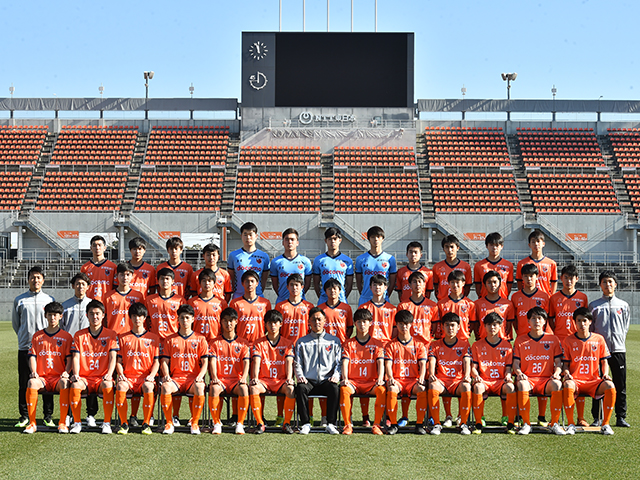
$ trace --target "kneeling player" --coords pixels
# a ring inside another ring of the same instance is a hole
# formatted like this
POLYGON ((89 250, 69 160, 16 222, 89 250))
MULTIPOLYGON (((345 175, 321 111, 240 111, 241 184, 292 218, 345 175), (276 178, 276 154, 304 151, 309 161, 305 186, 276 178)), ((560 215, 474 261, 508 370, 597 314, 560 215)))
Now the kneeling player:
POLYGON ((439 416, 439 396, 444 393, 460 397, 459 411, 460 421, 460 433, 464 435, 471 434, 467 424, 471 400, 471 382, 470 374, 471 354, 468 341, 457 337, 460 326, 460 317, 452 311, 444 315, 441 321, 444 337, 431 343, 429 351, 429 380, 428 401, 430 415, 435 423, 430 433, 434 435, 440 435, 442 428, 439 416))
POLYGON ((29 424, 22 433, 31 434, 36 432, 36 411, 38 394, 42 392, 60 392, 60 420, 58 428, 59 433, 68 433, 68 429, 65 423, 69 405, 69 373, 71 369, 71 349, 73 340, 70 334, 60 328, 60 323, 64 310, 63 306, 57 302, 51 302, 44 307, 45 316, 48 322, 48 326, 33 336, 29 353, 29 367, 31 372, 27 386, 27 392, 26 396, 28 409, 29 424))
POLYGON ((356 337, 348 339, 343 345, 342 362, 342 379, 340 391, 340 405, 345 424, 342 434, 349 435, 353 433, 353 427, 351 421, 351 396, 355 394, 372 394, 376 396, 374 425, 372 427, 372 433, 378 435, 383 434, 380 424, 384 415, 386 391, 384 387, 384 347, 382 342, 371 337, 369 333, 373 319, 371 312, 366 309, 358 309, 355 314, 356 337))
POLYGON ((385 363, 387 378, 387 404, 389 417, 391 424, 387 432, 392 435, 398 432, 397 417, 398 395, 417 395, 416 405, 417 417, 415 434, 426 434, 423 424, 427 406, 426 391, 427 357, 427 351, 426 346, 411 336, 411 328, 413 321, 413 315, 408 310, 402 310, 397 312, 395 317, 398 334, 396 338, 385 346, 385 363))
POLYGON ((282 313, 276 310, 269 310, 265 315, 266 335, 257 341, 252 348, 252 362, 250 388, 250 403, 257 422, 256 434, 262 434, 266 430, 262 414, 262 403, 260 395, 268 392, 285 394, 284 409, 284 424, 282 429, 284 433, 290 434, 294 433, 290 423, 294 411, 295 403, 293 372, 293 343, 280 334, 283 321, 282 313))
POLYGON ((508 420, 507 427, 507 432, 515 434, 514 423, 517 407, 517 399, 511 374, 512 358, 512 348, 510 343, 500 337, 503 320, 497 312, 490 312, 483 320, 487 337, 475 342, 472 346, 472 356, 473 362, 471 373, 473 382, 472 399, 473 410, 476 421, 475 434, 481 434, 483 425, 484 405, 485 400, 489 394, 501 396, 506 402, 508 420))
POLYGON ((566 433, 558 423, 562 408, 562 384, 560 379, 561 369, 562 350, 559 339, 554 335, 545 332, 546 323, 548 318, 547 312, 541 307, 533 307, 527 314, 530 328, 529 332, 518 336, 514 344, 513 353, 513 371, 516 375, 516 384, 519 412, 524 424, 517 434, 526 435, 531 432, 530 419, 530 393, 546 396, 551 396, 551 430, 554 434, 562 435, 566 433))
POLYGON ((192 330, 195 313, 192 305, 181 305, 177 311, 179 327, 178 332, 168 337, 162 345, 161 356, 162 386, 160 399, 166 422, 163 434, 172 434, 175 428, 171 419, 172 407, 172 394, 193 394, 193 401, 191 405, 191 434, 200 435, 200 430, 198 425, 204 403, 205 385, 204 378, 207 372, 208 358, 208 347, 205 337, 192 330))
POLYGON ((238 324, 238 314, 234 309, 229 307, 221 312, 220 321, 220 335, 209 344, 210 365, 209 373, 211 378, 209 405, 214 426, 212 434, 222 434, 222 426, 220 419, 221 395, 226 394, 238 395, 238 420, 235 430, 235 434, 244 434, 244 423, 249 403, 249 392, 246 380, 249 372, 250 358, 249 345, 245 339, 239 337, 235 331, 238 324))
POLYGON ((589 331, 594 317, 586 307, 580 307, 572 314, 577 330, 575 334, 567 336, 564 341, 564 384, 563 393, 565 409, 569 425, 565 433, 573 435, 575 433, 574 416, 575 394, 587 395, 597 399, 604 397, 603 405, 604 409, 601 433, 605 435, 613 435, 614 433, 610 425, 610 420, 616 399, 616 390, 609 374, 608 359, 610 355, 603 336, 589 331))
POLYGON ((115 370, 117 353, 119 349, 116 333, 102 325, 105 318, 105 306, 97 300, 92 300, 87 306, 86 312, 90 327, 76 332, 72 349, 73 355, 73 372, 70 396, 70 402, 74 423, 70 431, 72 433, 80 433, 82 428, 80 416, 81 412, 81 393, 86 390, 88 394, 103 392, 103 398, 104 420, 102 426, 102 433, 107 434, 112 433, 110 423, 114 400, 113 383, 113 374, 115 370))
POLYGON ((145 306, 141 303, 134 303, 129 307, 128 314, 132 326, 131 331, 119 337, 120 351, 118 355, 116 368, 118 375, 115 400, 121 424, 118 434, 128 434, 129 426, 127 422, 127 402, 126 397, 128 390, 134 395, 143 395, 143 418, 142 433, 149 436, 152 432, 149 424, 153 412, 155 379, 159 369, 159 349, 160 339, 158 335, 145 330, 145 324, 148 312, 145 306))

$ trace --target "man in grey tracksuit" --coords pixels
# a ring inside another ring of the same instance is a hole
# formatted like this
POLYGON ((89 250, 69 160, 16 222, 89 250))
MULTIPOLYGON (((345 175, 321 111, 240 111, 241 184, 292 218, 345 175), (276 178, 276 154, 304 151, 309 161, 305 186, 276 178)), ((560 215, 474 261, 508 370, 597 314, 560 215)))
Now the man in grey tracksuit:
POLYGON ((297 341, 295 348, 295 373, 297 382, 296 393, 298 412, 302 426, 300 430, 300 434, 308 434, 310 430, 308 402, 310 395, 319 395, 327 397, 327 421, 326 432, 332 434, 340 433, 336 429, 337 412, 339 400, 339 384, 341 376, 341 362, 342 350, 340 340, 336 337, 325 332, 324 328, 326 321, 325 313, 320 308, 314 307, 309 311, 309 323, 310 333, 297 341))
MULTIPOLYGON (((599 283, 604 296, 590 303, 589 307, 593 316, 591 330, 603 336, 611 355, 608 361, 610 373, 617 392, 615 410, 617 419, 616 426, 621 427, 629 427, 626 418, 627 403, 626 398, 626 338, 630 323, 630 311, 628 303, 615 296, 615 290, 617 286, 617 279, 614 271, 603 271, 599 277, 599 283)), ((599 402, 594 400, 592 404, 592 413, 597 423, 599 418, 599 402)))

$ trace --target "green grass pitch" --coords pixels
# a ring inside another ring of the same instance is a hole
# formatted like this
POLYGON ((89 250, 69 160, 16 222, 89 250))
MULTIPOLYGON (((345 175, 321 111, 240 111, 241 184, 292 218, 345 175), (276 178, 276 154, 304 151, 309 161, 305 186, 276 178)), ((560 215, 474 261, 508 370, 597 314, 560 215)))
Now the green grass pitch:
MULTIPOLYGON (((315 478, 401 478, 405 479, 444 478, 522 478, 533 479, 604 478, 638 478, 640 469, 640 326, 633 325, 627 341, 629 420, 633 427, 629 429, 614 428, 616 434, 609 438, 592 432, 563 437, 539 433, 523 437, 494 433, 464 437, 454 433, 445 433, 438 437, 412 435, 413 427, 406 434, 379 437, 359 432, 349 437, 313 433, 307 437, 272 433, 238 436, 226 432, 219 436, 204 434, 198 437, 180 432, 169 437, 157 434, 148 437, 138 434, 104 436, 94 431, 73 435, 60 435, 42 428, 35 435, 23 435, 14 425, 17 418, 17 342, 9 321, 0 324, 0 478, 50 478, 163 478, 188 477, 213 478, 315 478)), ((489 421, 499 420, 499 401, 493 397, 487 402, 486 416, 489 421)), ((267 398, 266 419, 271 422, 275 417, 275 398, 267 398)), ((354 406, 355 421, 359 420, 360 409, 357 399, 354 406)), ((188 404, 183 401, 182 417, 188 417, 188 404)), ((38 421, 41 425, 41 405, 38 405, 38 421)), ((411 411, 415 420, 415 408, 412 402, 411 411)), ((533 401, 533 419, 537 407, 533 401)), ((319 416, 319 407, 316 403, 315 410, 319 416)), ((55 413, 59 412, 56 398, 55 413)))

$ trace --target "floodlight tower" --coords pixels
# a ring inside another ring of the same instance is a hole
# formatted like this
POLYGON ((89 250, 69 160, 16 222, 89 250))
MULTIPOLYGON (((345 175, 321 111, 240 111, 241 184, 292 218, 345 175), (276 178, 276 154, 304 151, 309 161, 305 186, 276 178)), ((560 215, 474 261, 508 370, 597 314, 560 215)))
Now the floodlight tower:
POLYGON ((145 120, 148 120, 148 107, 149 85, 149 81, 153 78, 154 74, 154 71, 145 71, 143 73, 145 81, 145 87, 146 91, 145 100, 145 120))
POLYGON ((556 120, 556 112, 555 103, 557 91, 555 85, 553 85, 551 90, 553 99, 553 103, 552 120, 554 123, 556 120))
POLYGON ((465 114, 466 114, 464 106, 465 97, 467 90, 463 83, 463 87, 461 88, 462 98, 462 120, 465 120, 465 114))
MULTIPOLYGON (((510 95, 511 81, 515 81, 517 77, 517 73, 513 72, 515 73, 502 73, 501 76, 503 80, 507 82, 507 100, 510 100, 510 95)), ((510 121, 510 110, 508 110, 507 113, 507 121, 510 121)))
POLYGON ((14 88, 13 82, 9 88, 10 94, 10 118, 14 119, 13 102, 13 95, 15 91, 15 86, 14 88))

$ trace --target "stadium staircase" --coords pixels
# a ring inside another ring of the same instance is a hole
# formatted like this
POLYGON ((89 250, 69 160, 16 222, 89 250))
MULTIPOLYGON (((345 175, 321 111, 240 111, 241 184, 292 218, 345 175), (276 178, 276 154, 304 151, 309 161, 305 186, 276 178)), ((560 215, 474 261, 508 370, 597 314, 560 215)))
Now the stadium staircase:
POLYGON ((44 143, 36 164, 33 169, 33 173, 21 208, 19 212, 18 220, 26 220, 30 215, 34 209, 41 189, 45 174, 46 166, 50 161, 58 135, 49 131, 46 135, 44 143))
POLYGON ((520 147, 516 135, 507 135, 506 138, 510 161, 513 168, 513 173, 516 180, 516 184, 518 196, 523 213, 528 214, 533 214, 534 212, 531 196, 523 162, 522 160, 520 147))
POLYGON ((424 133, 417 135, 416 142, 416 163, 418 167, 418 173, 420 193, 422 208, 423 223, 434 222, 435 220, 435 213, 431 183, 429 168, 427 161, 427 158, 424 133))
POLYGON ((234 203, 236 189, 239 155, 239 145, 240 141, 238 137, 231 136, 229 140, 229 144, 227 152, 225 175, 223 183, 220 211, 222 217, 232 218, 234 203))
POLYGON ((629 214, 633 215, 634 211, 629 194, 625 185, 621 168, 615 160, 614 150, 608 135, 598 135, 597 140, 605 163, 609 170, 609 174, 612 180, 616 197, 623 213, 626 217, 629 214))
POLYGON ((333 222, 335 209, 335 182, 333 164, 334 166, 334 159, 332 154, 321 154, 321 216, 323 224, 333 222))
POLYGON ((132 160, 129 169, 129 173, 125 185, 125 189, 120 209, 121 214, 126 216, 130 214, 133 209, 135 203, 137 192, 139 186, 141 173, 141 167, 144 161, 149 140, 149 133, 144 133, 139 131, 137 137, 132 160))

